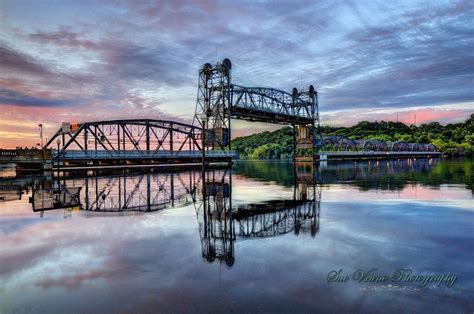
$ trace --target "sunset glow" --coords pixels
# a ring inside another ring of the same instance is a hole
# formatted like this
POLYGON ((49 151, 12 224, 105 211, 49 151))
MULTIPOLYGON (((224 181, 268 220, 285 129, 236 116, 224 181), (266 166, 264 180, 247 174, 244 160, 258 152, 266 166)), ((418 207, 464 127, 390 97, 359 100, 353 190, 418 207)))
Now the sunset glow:
MULTIPOLYGON (((0 147, 31 146, 39 141, 38 123, 42 123, 45 138, 52 135, 63 121, 78 122, 118 118, 143 117, 191 122, 195 109, 198 69, 202 64, 228 57, 234 63, 233 78, 235 83, 248 86, 268 86, 288 91, 314 84, 319 92, 321 123, 331 125, 352 125, 363 120, 397 120, 409 124, 418 124, 434 121, 445 123, 464 121, 474 109, 472 54, 474 47, 473 27, 474 5, 471 1, 406 3, 361 2, 342 4, 315 3, 302 1, 275 4, 268 2, 163 2, 103 1, 95 2, 15 1, 5 0, 0 3, 0 147)), ((276 126, 239 123, 233 125, 233 137, 272 129, 276 126)))

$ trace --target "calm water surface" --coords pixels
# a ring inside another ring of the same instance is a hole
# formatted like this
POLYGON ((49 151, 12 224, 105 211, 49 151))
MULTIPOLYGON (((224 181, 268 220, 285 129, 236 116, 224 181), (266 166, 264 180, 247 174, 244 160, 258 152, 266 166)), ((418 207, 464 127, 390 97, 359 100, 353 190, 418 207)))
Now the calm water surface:
POLYGON ((419 159, 328 164, 315 168, 283 162, 237 162, 233 168, 202 171, 162 172, 157 170, 110 173, 93 172, 68 174, 59 183, 47 177, 29 176, 10 178, 11 172, 3 172, 0 194, 0 313, 205 312, 404 312, 474 313, 474 226, 472 160, 419 159), (411 269, 413 275, 441 275, 449 273, 457 278, 452 286, 406 281, 359 282, 351 276, 359 269, 380 276, 393 274, 397 269, 411 269), (328 282, 328 273, 340 270, 351 278, 344 282, 328 282))

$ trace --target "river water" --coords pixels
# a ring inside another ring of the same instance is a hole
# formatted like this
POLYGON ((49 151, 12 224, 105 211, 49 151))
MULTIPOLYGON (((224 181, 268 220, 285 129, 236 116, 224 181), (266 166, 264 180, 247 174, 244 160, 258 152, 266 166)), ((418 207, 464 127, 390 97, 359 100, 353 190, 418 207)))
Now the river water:
POLYGON ((59 182, 48 177, 28 175, 0 178, 0 313, 209 312, 435 312, 472 313, 474 309, 474 245, 473 160, 411 159, 386 161, 368 161, 322 164, 317 167, 281 162, 235 162, 233 169, 193 170, 166 172, 157 169, 105 172, 67 173, 59 182))

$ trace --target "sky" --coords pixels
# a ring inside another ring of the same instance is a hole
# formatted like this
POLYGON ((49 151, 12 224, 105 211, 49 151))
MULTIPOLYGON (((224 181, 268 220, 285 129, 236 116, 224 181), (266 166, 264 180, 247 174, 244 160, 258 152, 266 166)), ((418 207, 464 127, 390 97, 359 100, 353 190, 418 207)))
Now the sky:
MULTIPOLYGON (((227 58, 232 61, 232 83, 247 86, 263 86, 287 90, 314 85, 318 91, 322 125, 352 125, 363 120, 401 121, 416 124, 438 121, 444 124, 464 121, 474 110, 474 1, 259 1, 104 1, 0 0, 0 147, 32 146, 39 142, 39 122, 43 125, 44 137, 51 136, 63 122, 80 122, 121 118, 148 118, 181 121, 191 123, 195 108, 199 66, 227 58)), ((233 125, 233 137, 277 128, 273 125, 235 121, 233 125)))

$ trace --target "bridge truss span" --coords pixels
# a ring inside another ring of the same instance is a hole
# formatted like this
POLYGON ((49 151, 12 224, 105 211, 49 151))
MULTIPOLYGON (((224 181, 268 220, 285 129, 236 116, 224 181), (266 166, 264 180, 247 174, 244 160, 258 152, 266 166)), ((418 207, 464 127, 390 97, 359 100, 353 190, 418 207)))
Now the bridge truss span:
POLYGON ((317 153, 322 144, 319 120, 318 96, 314 86, 310 85, 308 89, 301 91, 294 87, 291 94, 278 89, 258 87, 245 87, 232 84, 231 70, 232 66, 229 59, 225 59, 221 62, 218 62, 214 65, 207 63, 199 69, 198 92, 194 123, 203 129, 204 135, 202 139, 203 150, 231 150, 231 123, 232 119, 291 125, 294 131, 294 156, 295 160, 307 153, 306 150, 311 150, 311 160, 317 159, 317 153))
POLYGON ((63 151, 67 149, 78 149, 84 151, 95 151, 100 150, 117 152, 124 151, 176 151, 200 149, 198 140, 200 137, 201 129, 195 126, 173 121, 145 119, 132 119, 130 120, 117 120, 90 122, 75 124, 63 123, 62 127, 57 131, 47 143, 46 147, 53 146, 57 139, 62 138, 60 149, 63 151))
POLYGON ((258 87, 245 87, 237 85, 232 85, 232 102, 231 115, 232 117, 251 121, 268 122, 284 124, 312 124, 314 119, 314 106, 313 102, 277 89, 258 87))
MULTIPOLYGON (((109 164, 113 165, 160 162, 165 163, 195 163, 201 160, 201 135, 202 131, 200 127, 173 121, 146 119, 129 119, 78 123, 80 124, 63 123, 62 127, 55 133, 47 143, 45 148, 53 148, 53 163, 71 166, 80 166, 87 162, 87 166, 96 164, 100 165, 109 164)), ((209 155, 211 161, 226 162, 232 158, 232 152, 221 152, 217 151, 209 155)))

